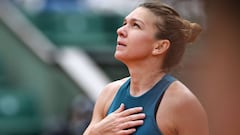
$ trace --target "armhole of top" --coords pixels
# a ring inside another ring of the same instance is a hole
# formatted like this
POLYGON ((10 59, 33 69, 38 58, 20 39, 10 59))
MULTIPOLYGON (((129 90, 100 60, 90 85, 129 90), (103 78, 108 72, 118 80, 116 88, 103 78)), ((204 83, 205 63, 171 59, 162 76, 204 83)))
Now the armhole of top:
POLYGON ((162 99, 165 94, 166 90, 164 90, 164 91, 158 100, 157 104, 156 105, 154 111, 154 115, 156 119, 156 114, 158 110, 158 109, 160 106, 162 99))

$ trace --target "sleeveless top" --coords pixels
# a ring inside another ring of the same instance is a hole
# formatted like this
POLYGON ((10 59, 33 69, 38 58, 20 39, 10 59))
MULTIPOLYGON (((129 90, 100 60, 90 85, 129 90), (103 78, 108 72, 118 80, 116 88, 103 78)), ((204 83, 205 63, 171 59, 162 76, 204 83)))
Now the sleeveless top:
POLYGON ((108 115, 118 109, 121 103, 124 103, 125 107, 125 109, 136 107, 143 107, 143 112, 144 112, 146 116, 144 120, 144 124, 136 128, 136 132, 133 133, 133 135, 163 135, 160 130, 157 124, 156 117, 156 112, 159 106, 162 97, 165 91, 171 83, 175 81, 176 79, 172 76, 168 74, 167 74, 156 84, 147 92, 140 96, 136 97, 131 96, 130 93, 130 84, 131 78, 126 81, 120 88, 115 96, 113 101, 108 110, 107 115, 108 115))

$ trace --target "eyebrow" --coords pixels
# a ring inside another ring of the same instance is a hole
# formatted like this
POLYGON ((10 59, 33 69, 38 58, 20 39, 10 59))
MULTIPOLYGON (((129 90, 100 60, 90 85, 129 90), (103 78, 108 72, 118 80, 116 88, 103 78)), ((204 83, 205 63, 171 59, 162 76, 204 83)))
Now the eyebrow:
MULTIPOLYGON (((145 24, 142 20, 134 18, 130 18, 129 21, 139 22, 143 24, 145 24)), ((124 21, 125 23, 127 20, 127 18, 125 18, 124 21)))

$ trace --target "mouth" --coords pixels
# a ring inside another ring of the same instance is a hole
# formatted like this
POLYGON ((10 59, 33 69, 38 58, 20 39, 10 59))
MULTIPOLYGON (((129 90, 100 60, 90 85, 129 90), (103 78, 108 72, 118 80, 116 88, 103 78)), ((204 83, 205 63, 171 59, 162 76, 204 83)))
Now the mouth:
POLYGON ((119 42, 118 40, 117 45, 122 46, 127 46, 127 45, 120 41, 119 42))

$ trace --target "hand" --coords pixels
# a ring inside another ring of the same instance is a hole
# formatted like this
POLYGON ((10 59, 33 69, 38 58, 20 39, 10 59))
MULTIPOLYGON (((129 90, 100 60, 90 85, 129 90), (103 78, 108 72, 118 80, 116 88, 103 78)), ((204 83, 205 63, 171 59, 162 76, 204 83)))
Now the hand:
POLYGON ((135 126, 136 127, 142 125, 144 121, 142 120, 145 118, 145 114, 143 113, 141 113, 143 109, 142 107, 137 107, 124 110, 124 104, 121 104, 119 108, 117 110, 110 114, 101 121, 94 126, 95 131, 98 132, 99 135, 128 135, 134 133, 136 130, 135 126))

